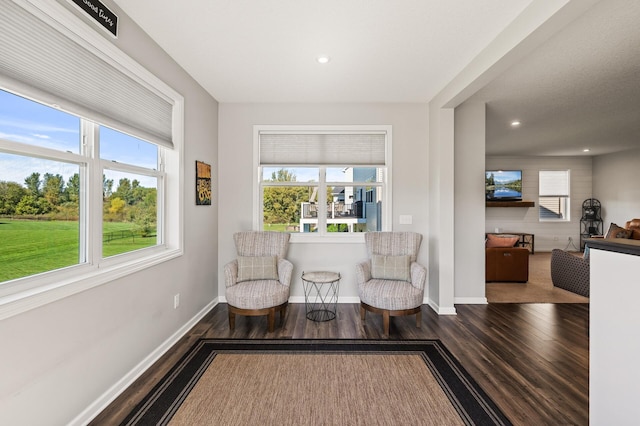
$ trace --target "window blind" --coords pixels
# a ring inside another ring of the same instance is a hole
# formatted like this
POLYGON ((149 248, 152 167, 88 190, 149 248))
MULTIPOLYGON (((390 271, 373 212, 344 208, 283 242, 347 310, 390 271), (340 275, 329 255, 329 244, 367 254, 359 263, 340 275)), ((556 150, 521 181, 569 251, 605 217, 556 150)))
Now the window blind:
POLYGON ((539 196, 560 197, 569 197, 569 171, 539 171, 539 196))
POLYGON ((261 133, 259 138, 260 146, 260 165, 352 165, 384 166, 386 162, 385 158, 386 134, 382 133, 309 134, 273 133, 261 133))
POLYGON ((173 104, 140 81, 136 80, 112 64, 101 58, 101 52, 90 50, 54 27, 63 25, 57 22, 48 23, 11 1, 3 1, 0 10, 0 80, 8 91, 14 90, 20 94, 58 107, 68 112, 164 146, 172 147, 172 122, 173 104))

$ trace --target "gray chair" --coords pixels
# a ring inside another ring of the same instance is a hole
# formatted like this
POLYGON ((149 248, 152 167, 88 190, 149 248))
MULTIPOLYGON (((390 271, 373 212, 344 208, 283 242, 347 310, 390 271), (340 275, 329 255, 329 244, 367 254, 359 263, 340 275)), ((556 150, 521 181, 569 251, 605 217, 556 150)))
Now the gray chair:
POLYGON ((235 232, 234 237, 238 258, 228 263, 224 267, 226 291, 225 295, 228 304, 229 326, 232 331, 235 326, 235 315, 254 316, 268 315, 268 331, 273 333, 275 326, 275 312, 279 311, 281 323, 285 315, 290 293, 290 285, 293 267, 292 263, 285 259, 291 234, 285 233, 261 231, 235 232))
POLYGON ((589 297, 590 291, 590 264, 589 259, 577 256, 559 249, 553 249, 551 256, 551 275, 553 286, 587 297, 589 297))
POLYGON ((356 276, 359 297, 361 301, 360 306, 361 319, 365 321, 366 311, 382 314, 384 335, 389 336, 390 316, 416 315, 416 326, 420 328, 421 320, 421 306, 423 302, 427 269, 416 262, 417 256, 423 235, 412 232, 369 232, 364 235, 369 259, 356 265, 356 276))

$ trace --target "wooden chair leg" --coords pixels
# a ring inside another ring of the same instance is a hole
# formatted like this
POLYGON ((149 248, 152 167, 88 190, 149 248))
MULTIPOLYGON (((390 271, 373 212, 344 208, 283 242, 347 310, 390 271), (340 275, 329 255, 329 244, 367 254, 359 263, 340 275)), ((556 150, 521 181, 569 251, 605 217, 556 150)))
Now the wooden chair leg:
POLYGON ((273 332, 275 328, 275 307, 274 307, 270 309, 268 315, 268 330, 269 332, 273 332))
POLYGON ((422 315, 422 311, 421 310, 416 313, 416 324, 417 328, 420 328, 421 326, 422 315))
POLYGON ((235 313, 234 313, 230 311, 228 313, 229 320, 229 324, 230 330, 234 330, 235 326, 235 313))
POLYGON ((280 325, 282 325, 284 321, 284 318, 286 314, 286 305, 279 310, 280 314, 280 325))
POLYGON ((389 311, 384 311, 383 314, 383 327, 384 335, 385 337, 389 337, 390 322, 390 316, 389 311))
POLYGON ((360 308, 360 316, 362 321, 364 321, 365 320, 366 312, 365 308, 364 308, 361 303, 360 308))

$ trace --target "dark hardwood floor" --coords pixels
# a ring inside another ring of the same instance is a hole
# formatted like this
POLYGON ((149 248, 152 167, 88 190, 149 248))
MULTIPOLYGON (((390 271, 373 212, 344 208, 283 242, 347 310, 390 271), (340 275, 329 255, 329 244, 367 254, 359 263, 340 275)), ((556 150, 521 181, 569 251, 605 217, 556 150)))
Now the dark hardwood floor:
MULTIPOLYGON (((588 425, 588 403, 589 345, 588 330, 589 304, 490 304, 485 305, 457 305, 457 316, 439 316, 427 306, 423 306, 422 327, 416 329, 414 316, 391 318, 390 339, 440 339, 515 425, 588 425)), ((139 379, 93 421, 92 425, 117 425, 197 339, 202 337, 263 339, 344 338, 382 339, 382 317, 368 313, 364 323, 360 320, 358 304, 339 304, 337 318, 328 322, 318 323, 305 319, 304 304, 292 304, 287 311, 283 325, 276 324, 276 331, 268 334, 266 317, 237 317, 234 331, 229 331, 226 304, 221 304, 216 307, 139 379)))

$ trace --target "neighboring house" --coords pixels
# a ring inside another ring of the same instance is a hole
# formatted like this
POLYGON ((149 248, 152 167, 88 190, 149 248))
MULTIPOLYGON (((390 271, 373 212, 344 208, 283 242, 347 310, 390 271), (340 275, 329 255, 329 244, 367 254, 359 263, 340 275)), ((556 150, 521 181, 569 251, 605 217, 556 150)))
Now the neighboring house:
MULTIPOLYGON (((332 200, 328 200, 327 209, 327 224, 332 232, 357 232, 382 231, 382 198, 377 187, 351 186, 345 184, 351 182, 373 182, 380 181, 378 168, 356 168, 348 167, 343 170, 345 186, 332 186, 332 200)), ((318 225, 317 212, 317 193, 313 192, 309 202, 302 202, 299 232, 313 232, 318 225)))

